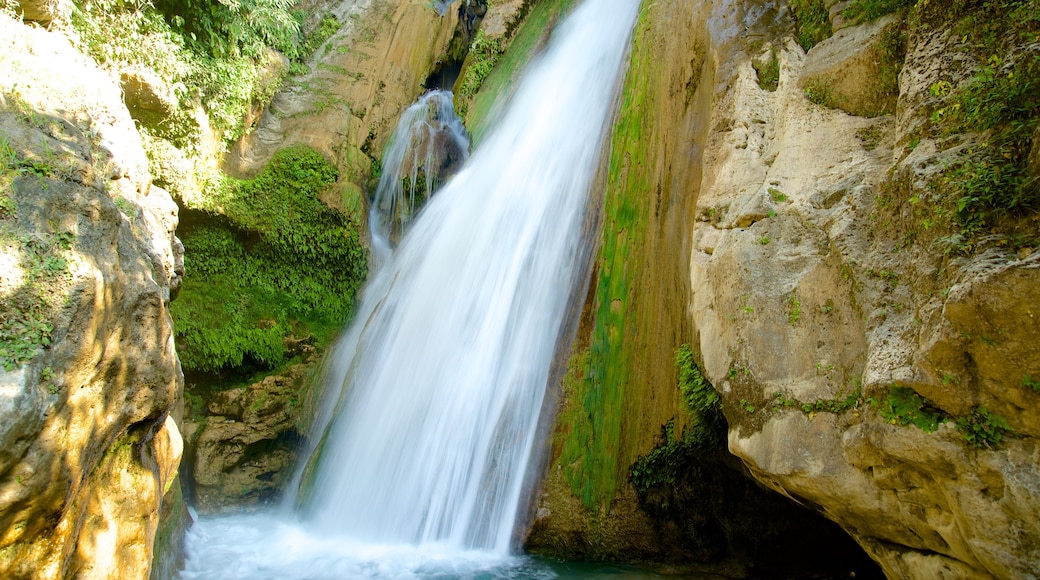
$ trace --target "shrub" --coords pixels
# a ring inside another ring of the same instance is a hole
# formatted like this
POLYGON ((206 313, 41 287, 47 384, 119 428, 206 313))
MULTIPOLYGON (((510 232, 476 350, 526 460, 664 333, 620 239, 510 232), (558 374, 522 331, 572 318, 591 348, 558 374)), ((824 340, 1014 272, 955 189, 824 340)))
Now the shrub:
POLYGON ((790 0, 789 4, 794 14, 796 25, 795 29, 797 42, 804 50, 809 51, 813 46, 833 35, 826 2, 822 0, 790 0))

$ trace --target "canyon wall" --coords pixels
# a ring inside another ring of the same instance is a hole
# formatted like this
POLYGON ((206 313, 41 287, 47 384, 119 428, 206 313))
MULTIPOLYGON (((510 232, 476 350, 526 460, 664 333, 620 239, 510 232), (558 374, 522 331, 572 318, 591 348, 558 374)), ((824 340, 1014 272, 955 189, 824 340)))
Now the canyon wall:
POLYGON ((0 20, 0 147, 3 159, 0 235, 3 359, 0 380, 0 574, 5 578, 145 578, 153 566, 162 577, 171 574, 186 516, 177 476, 182 446, 178 426, 183 379, 174 347, 168 304, 178 287, 183 268, 176 238, 177 208, 167 192, 153 185, 140 139, 117 82, 71 46, 66 38, 3 16, 0 20))

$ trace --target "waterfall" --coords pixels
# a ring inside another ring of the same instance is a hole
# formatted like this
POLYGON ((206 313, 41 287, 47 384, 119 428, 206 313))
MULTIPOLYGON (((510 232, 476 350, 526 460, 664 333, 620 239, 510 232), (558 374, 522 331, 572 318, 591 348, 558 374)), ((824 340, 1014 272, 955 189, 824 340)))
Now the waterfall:
POLYGON ((381 176, 371 208, 370 224, 372 241, 376 255, 374 261, 378 269, 388 256, 392 240, 399 238, 417 210, 436 189, 453 174, 469 155, 469 139, 461 120, 455 114, 452 95, 449 91, 437 90, 426 93, 404 112, 384 152, 381 176))
POLYGON ((629 35, 639 3, 635 0, 586 0, 559 26, 546 49, 528 69, 496 125, 458 173, 430 198, 365 289, 355 322, 333 348, 320 453, 307 476, 307 492, 296 519, 268 514, 198 522, 189 537, 186 578, 376 577, 437 575, 461 554, 469 561, 507 557, 514 551, 513 536, 555 347, 563 325, 568 299, 582 273, 579 257, 587 251, 582 233, 586 204, 607 129, 629 35), (210 575, 207 566, 221 566, 225 574, 210 575))

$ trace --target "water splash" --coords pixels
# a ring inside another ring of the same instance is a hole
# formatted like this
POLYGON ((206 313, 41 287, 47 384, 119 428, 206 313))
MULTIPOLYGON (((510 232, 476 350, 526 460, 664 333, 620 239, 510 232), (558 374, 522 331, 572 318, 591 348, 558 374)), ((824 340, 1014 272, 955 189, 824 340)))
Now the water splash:
MULTIPOLYGON (((299 523, 281 523, 278 533, 305 535, 304 545, 318 552, 307 561, 366 561, 360 576, 409 576, 399 571, 381 572, 386 559, 335 552, 334 546, 394 546, 454 554, 465 563, 488 557, 507 567, 514 546, 514 531, 554 350, 563 325, 568 299, 580 278, 588 241, 581 235, 586 203, 610 118, 621 65, 638 5, 634 0, 587 0, 559 27, 546 50, 525 75, 501 119, 463 168, 429 201, 365 290, 355 322, 337 344, 328 376, 326 416, 319 418, 323 443, 308 477, 299 523)), ((200 521, 189 535, 187 578, 206 578, 205 567, 240 561, 245 552, 265 561, 263 571, 252 569, 253 577, 327 577, 308 571, 308 564, 272 559, 269 533, 223 532, 249 540, 229 539, 216 530, 225 520, 200 521)), ((428 553, 408 574, 430 577, 428 553)), ((246 523, 245 528, 270 529, 268 524, 246 523)))
MULTIPOLYGON (((438 187, 454 174, 469 155, 469 139, 462 122, 455 113, 452 92, 438 90, 426 93, 403 113, 384 153, 380 179, 372 205, 370 220, 374 245, 380 249, 389 248, 391 240, 398 239, 419 208, 438 187)), ((382 256, 377 256, 376 264, 381 263, 382 256)))

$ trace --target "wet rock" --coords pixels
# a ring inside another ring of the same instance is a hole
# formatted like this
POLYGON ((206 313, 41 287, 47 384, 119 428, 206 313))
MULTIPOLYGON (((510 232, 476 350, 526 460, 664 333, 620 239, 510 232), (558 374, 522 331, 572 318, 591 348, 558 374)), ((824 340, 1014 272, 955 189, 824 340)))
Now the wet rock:
POLYGON ((276 500, 281 494, 295 464, 297 449, 306 426, 302 418, 308 381, 314 362, 313 358, 310 363, 293 365, 280 375, 269 376, 254 384, 215 393, 208 401, 206 412, 192 428, 193 452, 192 471, 196 505, 202 511, 218 511, 225 508, 249 506, 276 500))

